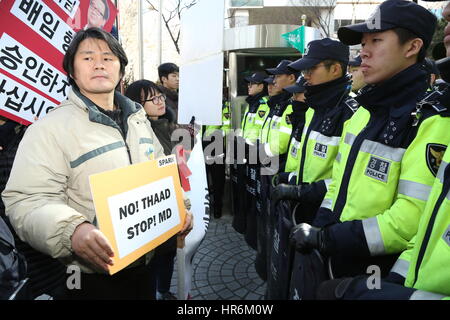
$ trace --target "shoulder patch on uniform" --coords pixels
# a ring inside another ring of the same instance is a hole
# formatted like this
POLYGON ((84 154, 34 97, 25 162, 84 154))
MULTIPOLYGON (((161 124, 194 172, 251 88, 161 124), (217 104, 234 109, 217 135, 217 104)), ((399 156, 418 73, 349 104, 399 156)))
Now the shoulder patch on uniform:
POLYGON ((427 166, 434 176, 436 176, 439 168, 441 164, 445 151, 448 147, 445 145, 433 143, 428 143, 426 149, 426 156, 427 166))
POLYGON ((356 112, 357 108, 358 110, 359 105, 358 102, 353 98, 352 97, 348 98, 345 102, 345 104, 353 111, 351 112, 356 112))
POLYGON ((266 115, 266 111, 262 110, 258 111, 259 118, 260 116, 261 118, 264 117, 265 113, 266 115))

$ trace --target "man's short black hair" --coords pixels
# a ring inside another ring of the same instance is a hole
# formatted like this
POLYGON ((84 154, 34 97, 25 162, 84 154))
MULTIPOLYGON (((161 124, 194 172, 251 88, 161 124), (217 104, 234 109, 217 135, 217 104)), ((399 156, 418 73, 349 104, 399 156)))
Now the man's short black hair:
MULTIPOLYGON (((394 31, 398 37, 400 45, 402 45, 411 40, 416 38, 420 38, 420 36, 409 30, 404 28, 398 27, 391 30, 394 31)), ((418 56, 418 62, 420 62, 424 60, 425 59, 427 47, 425 45, 425 41, 424 44, 420 50, 418 56)))
POLYGON ((63 68, 67 73, 69 84, 78 89, 74 79, 71 77, 74 73, 74 63, 75 55, 81 42, 85 40, 90 38, 97 39, 105 41, 108 45, 113 54, 119 59, 120 63, 120 77, 123 77, 125 73, 125 68, 128 63, 128 60, 125 52, 119 42, 109 33, 99 28, 88 28, 88 29, 79 31, 75 36, 68 48, 64 57, 63 62, 63 68))
POLYGON ((327 70, 330 70, 331 66, 335 64, 339 64, 341 67, 342 72, 341 76, 344 76, 347 72, 348 64, 344 62, 335 60, 324 60, 322 62, 327 70))
POLYGON ((168 75, 172 73, 179 72, 179 68, 176 64, 172 63, 162 63, 158 68, 158 73, 159 79, 161 82, 162 84, 162 77, 168 78, 168 75))

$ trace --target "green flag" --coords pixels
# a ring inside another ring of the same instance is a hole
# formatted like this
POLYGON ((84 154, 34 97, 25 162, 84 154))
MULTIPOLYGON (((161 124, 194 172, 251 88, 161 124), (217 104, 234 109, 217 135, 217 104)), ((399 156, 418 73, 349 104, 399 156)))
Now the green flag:
POLYGON ((305 49, 305 28, 304 26, 300 26, 300 27, 290 32, 283 34, 282 35, 283 38, 287 40, 288 44, 299 51, 303 54, 305 49))

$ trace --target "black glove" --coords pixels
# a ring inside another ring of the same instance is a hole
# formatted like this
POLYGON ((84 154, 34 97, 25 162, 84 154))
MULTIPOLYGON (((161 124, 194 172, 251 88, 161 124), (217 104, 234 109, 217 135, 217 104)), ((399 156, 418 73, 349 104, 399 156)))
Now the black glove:
MULTIPOLYGON (((317 300, 339 300, 343 298, 350 285, 355 281, 355 278, 339 278, 339 279, 328 280, 321 283, 318 288, 316 292, 316 296, 317 300)), ((360 278, 356 278, 358 280, 360 278)))
POLYGON ((326 249, 324 235, 324 229, 315 227, 305 223, 301 223, 293 228, 290 237, 291 242, 295 243, 295 247, 297 251, 304 253, 308 252, 312 249, 318 249, 321 253, 325 253, 326 249))
POLYGON ((274 175, 273 175, 271 183, 272 183, 272 187, 274 188, 280 184, 290 183, 289 182, 289 175, 292 173, 290 172, 280 172, 274 175))
POLYGON ((285 200, 295 200, 299 201, 300 200, 302 187, 301 185, 290 185, 283 183, 282 183, 275 187, 275 188, 271 196, 271 200, 276 203, 277 202, 284 199, 285 200))

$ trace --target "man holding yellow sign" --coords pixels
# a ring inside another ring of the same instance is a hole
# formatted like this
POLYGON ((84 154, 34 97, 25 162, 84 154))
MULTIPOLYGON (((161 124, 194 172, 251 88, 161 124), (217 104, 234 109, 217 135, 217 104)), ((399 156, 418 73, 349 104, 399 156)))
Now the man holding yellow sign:
POLYGON ((163 150, 146 117, 142 107, 114 91, 124 73, 128 60, 120 44, 109 34, 98 28, 91 28, 77 33, 66 53, 63 64, 72 88, 67 100, 52 112, 29 127, 19 147, 9 180, 2 195, 6 208, 6 213, 20 238, 38 250, 61 260, 72 270, 80 273, 80 281, 67 282, 67 298, 84 299, 150 299, 153 290, 145 260, 151 256, 139 244, 128 244, 122 245, 115 232, 123 225, 127 226, 126 237, 140 238, 151 230, 154 222, 148 223, 150 215, 133 224, 129 218, 143 212, 148 192, 132 198, 133 202, 138 201, 137 208, 123 203, 123 194, 134 189, 144 188, 162 178, 169 179, 160 183, 163 191, 164 201, 158 194, 158 203, 166 207, 157 213, 156 221, 161 222, 159 214, 165 209, 164 220, 170 220, 172 224, 160 230, 161 234, 153 234, 157 239, 147 238, 147 242, 159 243, 166 237, 177 232, 184 238, 192 228, 192 217, 190 213, 185 214, 177 172, 169 171, 170 163, 165 165, 165 160, 150 161, 164 156, 163 150), (104 187, 97 190, 93 181, 91 194, 89 179, 94 180, 103 172, 112 170, 121 178, 114 180, 100 179, 104 187), (137 184, 133 178, 147 175, 152 178, 137 184), (111 221, 117 217, 123 220, 116 223, 111 221), (149 167, 139 167, 149 161, 149 167), (116 204, 119 212, 111 210, 116 204), (124 167, 130 168, 124 173, 124 167))

